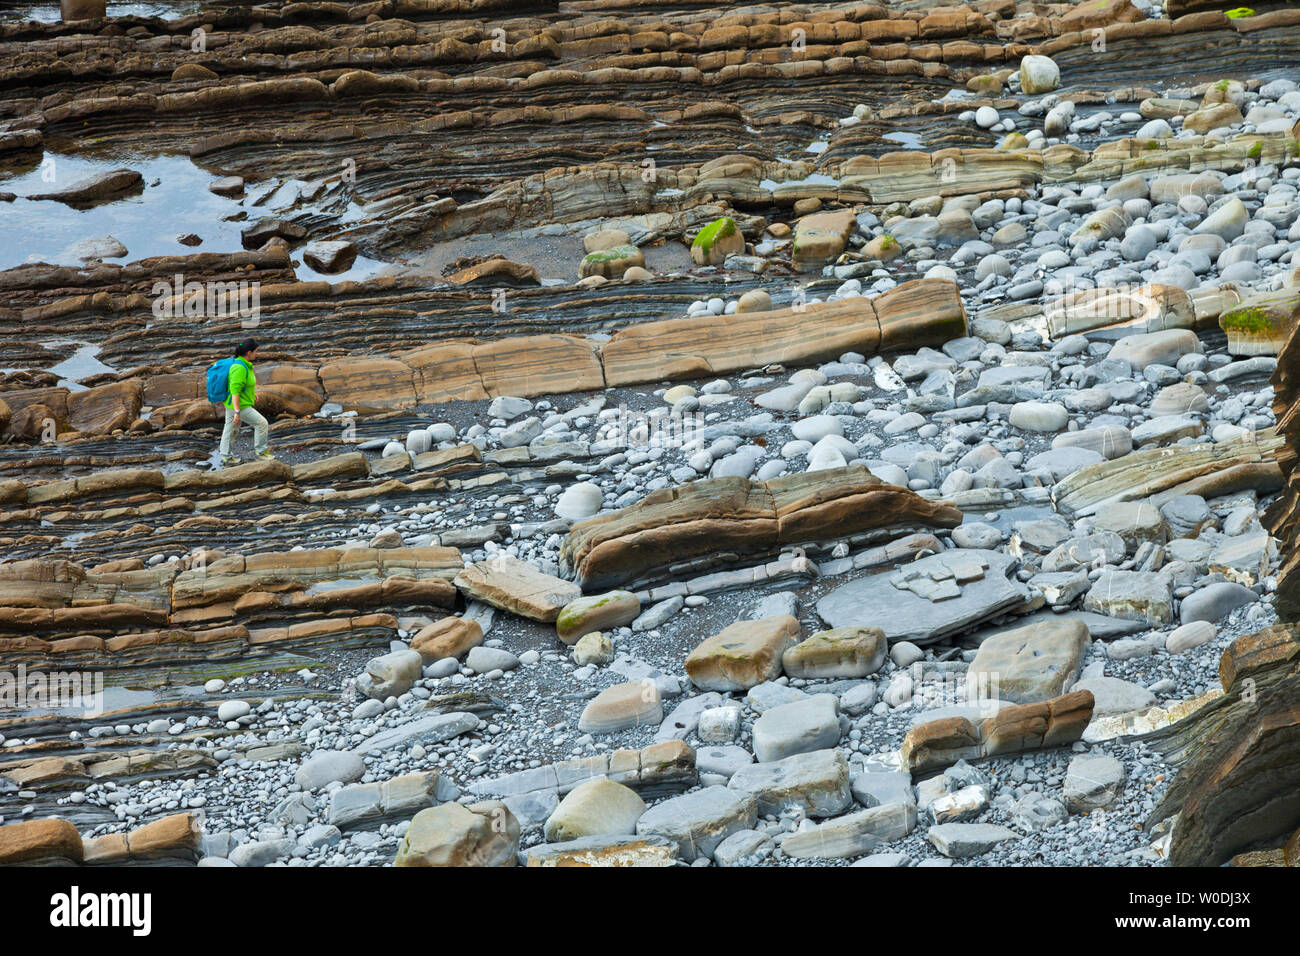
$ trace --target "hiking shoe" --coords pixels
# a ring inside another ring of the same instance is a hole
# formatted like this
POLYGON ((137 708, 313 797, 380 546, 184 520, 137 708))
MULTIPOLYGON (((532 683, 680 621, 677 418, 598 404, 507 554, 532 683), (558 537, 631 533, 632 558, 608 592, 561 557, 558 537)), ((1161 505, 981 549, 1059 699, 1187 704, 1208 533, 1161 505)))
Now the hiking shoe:
POLYGON ((273 461, 277 460, 275 454, 274 456, 269 449, 264 451, 256 453, 255 458, 266 461, 273 461))
POLYGON ((221 458, 221 467, 224 468, 240 464, 241 460, 237 456, 231 455, 223 455, 221 458))

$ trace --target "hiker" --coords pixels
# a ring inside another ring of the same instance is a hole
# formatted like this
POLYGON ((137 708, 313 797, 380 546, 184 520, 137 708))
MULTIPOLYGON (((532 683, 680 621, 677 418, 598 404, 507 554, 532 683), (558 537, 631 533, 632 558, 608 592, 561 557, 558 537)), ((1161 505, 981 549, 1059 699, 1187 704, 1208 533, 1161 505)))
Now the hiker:
POLYGON ((269 425, 265 417, 254 408, 256 379, 252 363, 256 356, 259 344, 252 338, 247 338, 237 347, 234 358, 230 362, 226 383, 228 394, 224 401, 225 411, 225 420, 220 446, 221 462, 223 467, 238 463, 239 459, 230 453, 230 445, 242 422, 246 422, 253 427, 255 457, 264 460, 275 460, 267 445, 269 425))

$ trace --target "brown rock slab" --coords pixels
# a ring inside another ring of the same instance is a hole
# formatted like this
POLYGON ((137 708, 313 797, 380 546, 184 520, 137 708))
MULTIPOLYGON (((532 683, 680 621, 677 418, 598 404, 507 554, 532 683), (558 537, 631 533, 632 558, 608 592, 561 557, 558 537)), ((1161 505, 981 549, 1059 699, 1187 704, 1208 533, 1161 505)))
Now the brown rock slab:
POLYGON ((961 522, 960 511, 945 502, 929 501, 908 490, 882 482, 861 465, 792 475, 760 483, 737 477, 707 479, 655 491, 634 505, 575 524, 561 546, 561 564, 584 588, 617 586, 661 577, 671 568, 692 559, 714 567, 720 553, 741 556, 771 553, 785 546, 883 528, 915 526, 952 527, 961 522))
POLYGON ((411 639, 410 647, 419 653, 426 664, 448 657, 461 658, 472 648, 482 643, 483 637, 482 629, 477 621, 456 616, 450 616, 425 626, 411 639))
POLYGON ((784 672, 791 677, 810 679, 862 677, 876 672, 882 665, 887 652, 887 643, 884 632, 878 628, 867 626, 852 626, 821 631, 785 651, 782 660, 784 672))
POLYGON ((15 865, 58 864, 75 865, 83 862, 83 845, 81 836, 73 824, 60 818, 47 819, 26 821, 0 826, 0 866, 15 865))
POLYGON ((703 690, 722 691, 746 690, 780 675, 783 655, 797 641, 800 630, 799 621, 788 615, 736 622, 702 642, 686 657, 685 668, 692 683, 703 690))
POLYGON ((906 735, 900 753, 903 766, 914 773, 943 768, 963 759, 968 760, 1067 744, 1080 739, 1092 716, 1093 696, 1089 691, 1076 691, 1042 702, 1002 707, 993 715, 979 719, 956 716, 942 718, 913 726, 906 735))
POLYGON ((578 727, 584 733, 602 734, 611 733, 630 728, 651 725, 657 726, 663 719, 663 707, 659 692, 653 680, 623 682, 605 689, 586 705, 579 720, 578 727))
POLYGON ((582 595, 578 585, 545 574, 529 563, 504 555, 468 567, 455 577, 453 583, 463 594, 520 616, 548 623, 554 622, 565 606, 582 595))

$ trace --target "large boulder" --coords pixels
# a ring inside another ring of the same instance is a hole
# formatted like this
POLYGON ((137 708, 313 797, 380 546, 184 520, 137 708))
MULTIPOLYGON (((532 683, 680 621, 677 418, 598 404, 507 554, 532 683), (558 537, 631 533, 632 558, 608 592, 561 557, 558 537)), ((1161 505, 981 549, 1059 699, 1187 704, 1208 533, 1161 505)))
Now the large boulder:
POLYGON ((846 243, 856 228, 856 217, 851 209, 828 212, 820 212, 802 218, 797 222, 792 250, 792 266, 798 273, 811 271, 837 259, 843 251, 846 243))
POLYGON ((876 672, 883 663, 888 649, 884 632, 877 627, 863 626, 852 626, 818 632, 783 653, 782 662, 785 673, 791 677, 810 679, 863 677, 876 672))
POLYGON ((838 712, 838 698, 831 694, 816 694, 803 699, 766 710, 753 724, 753 750, 759 761, 776 761, 798 754, 833 747, 838 743, 841 733, 838 712))
POLYGON ((799 622, 791 615, 735 622, 699 644, 686 658, 685 669, 692 683, 703 690, 718 691, 745 690, 773 679, 781 674, 783 654, 797 641, 800 630, 799 622))
POLYGON ((1021 90, 1025 95, 1034 96, 1052 92, 1060 86, 1060 69, 1050 57, 1038 55, 1030 55, 1022 58, 1019 70, 1021 90))
POLYGON ((520 830, 519 823, 503 802, 487 801, 466 806, 458 803, 448 803, 422 810, 413 817, 399 845, 393 865, 400 867, 495 867, 516 865, 520 830))
POLYGON ((580 276, 585 277, 596 275, 609 279, 621 279, 628 268, 644 267, 645 262, 643 253, 634 245, 621 245, 589 253, 583 258, 580 268, 580 276))
POLYGON ((711 222, 699 231, 692 243, 690 252, 692 260, 696 265, 722 265, 729 255, 745 253, 745 241, 735 221, 729 217, 722 217, 711 222))
POLYGON ((976 681, 987 680, 996 689, 996 698, 1017 703, 1044 701, 1061 695, 1075 682, 1081 670, 1084 654, 1090 642, 1088 628, 1080 619, 1058 618, 1003 632, 983 641, 967 673, 976 681))
POLYGON ((645 811, 645 801, 631 788, 606 778, 597 778, 578 785, 563 798, 544 824, 544 835, 547 842, 562 842, 596 836, 635 834, 637 822, 645 811))
POLYGON ((357 689, 367 697, 382 701, 390 697, 400 696, 410 690, 416 680, 421 679, 423 662, 419 651, 409 649, 392 652, 373 659, 367 664, 365 672, 356 681, 357 689))
POLYGON ((481 625, 476 620, 454 616, 450 616, 425 626, 410 641, 411 649, 419 653, 425 664, 450 657, 461 658, 472 648, 481 644, 484 636, 481 625))
POLYGON ((639 599, 631 591, 615 590, 603 594, 580 597, 566 605, 556 618, 556 634, 563 643, 571 645, 588 633, 613 629, 632 623, 640 614, 641 606, 639 599))
POLYGON ((1245 298, 1240 304, 1221 313, 1218 323, 1228 337, 1228 348, 1232 355, 1277 355, 1300 319, 1300 290, 1287 288, 1271 292, 1256 293, 1245 298))

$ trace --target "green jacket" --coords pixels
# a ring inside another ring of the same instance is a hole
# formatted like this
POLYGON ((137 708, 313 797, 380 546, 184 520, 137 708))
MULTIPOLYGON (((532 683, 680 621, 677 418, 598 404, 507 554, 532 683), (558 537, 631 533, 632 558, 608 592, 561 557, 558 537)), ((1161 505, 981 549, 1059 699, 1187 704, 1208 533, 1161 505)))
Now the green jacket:
POLYGON ((228 383, 230 393, 225 403, 226 407, 234 408, 234 396, 239 395, 241 408, 253 407, 255 402, 255 393, 256 379, 253 367, 244 357, 237 357, 230 367, 228 383))

